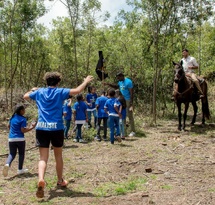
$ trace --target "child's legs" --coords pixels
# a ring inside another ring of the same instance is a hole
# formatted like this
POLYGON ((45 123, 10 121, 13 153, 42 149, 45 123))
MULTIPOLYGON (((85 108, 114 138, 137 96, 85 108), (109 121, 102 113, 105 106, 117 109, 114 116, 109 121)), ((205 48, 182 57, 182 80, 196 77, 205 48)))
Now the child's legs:
POLYGON ((68 138, 66 137, 68 137, 68 132, 70 128, 71 120, 65 120, 65 126, 64 133, 64 137, 68 138))
POLYGON ((77 124, 76 138, 77 139, 82 139, 81 133, 81 129, 83 124, 77 124))
POLYGON ((93 111, 87 111, 88 117, 88 124, 91 124, 91 112, 93 111))
POLYGON ((109 120, 110 132, 110 141, 113 142, 114 142, 114 116, 109 116, 109 120))
POLYGON ((97 136, 100 136, 101 124, 101 122, 103 118, 98 118, 97 129, 97 136))
POLYGON ((123 136, 122 131, 122 125, 123 127, 122 123, 119 123, 120 134, 121 138, 123 136))
POLYGON ((116 130, 116 136, 120 136, 120 132, 119 123, 119 117, 115 117, 114 120, 114 122, 116 130))
POLYGON ((107 123, 108 119, 109 118, 105 117, 103 119, 103 124, 104 134, 104 138, 108 137, 107 136, 107 123))
POLYGON ((109 120, 109 116, 107 119, 107 127, 110 128, 109 120))
POLYGON ((9 154, 7 159, 6 164, 9 164, 9 167, 16 156, 17 151, 17 147, 16 142, 9 142, 9 154))
POLYGON ((125 118, 124 120, 123 118, 122 123, 119 124, 120 130, 120 132, 121 136, 125 136, 125 118))
POLYGON ((95 109, 94 111, 92 111, 94 118, 94 125, 96 128, 97 120, 97 113, 95 109))
POLYGON ((25 141, 20 141, 22 142, 17 142, 18 151, 19 155, 19 159, 18 168, 20 171, 23 167, 25 155, 25 145, 26 145, 25 141))

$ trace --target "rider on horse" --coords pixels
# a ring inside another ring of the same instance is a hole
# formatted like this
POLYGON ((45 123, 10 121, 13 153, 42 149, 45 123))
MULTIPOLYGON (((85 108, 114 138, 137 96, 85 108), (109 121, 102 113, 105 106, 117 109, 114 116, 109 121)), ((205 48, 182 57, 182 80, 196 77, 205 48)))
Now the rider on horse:
MULTIPOLYGON (((191 79, 196 86, 200 94, 199 98, 203 98, 204 96, 203 92, 200 86, 199 81, 195 73, 194 74, 194 69, 198 69, 199 66, 195 58, 190 56, 189 53, 190 52, 186 49, 184 49, 183 48, 182 53, 183 58, 181 59, 184 71, 185 71, 187 77, 191 78, 191 79)), ((173 96, 176 96, 177 94, 178 89, 177 84, 174 84, 174 89, 173 96)))

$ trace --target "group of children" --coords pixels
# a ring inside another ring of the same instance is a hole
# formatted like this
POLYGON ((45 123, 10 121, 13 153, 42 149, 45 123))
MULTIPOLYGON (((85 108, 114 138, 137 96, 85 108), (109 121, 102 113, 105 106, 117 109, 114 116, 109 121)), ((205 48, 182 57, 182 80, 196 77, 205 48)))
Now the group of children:
MULTIPOLYGON (((76 97, 76 101, 72 107, 72 98, 67 99, 62 108, 65 123, 64 136, 65 139, 68 139, 68 135, 73 115, 75 126, 76 136, 73 142, 84 142, 82 135, 82 126, 87 124, 88 128, 92 128, 91 120, 91 116, 94 115, 94 127, 97 131, 97 136, 96 134, 95 139, 99 141, 103 140, 107 141, 107 128, 110 127, 110 141, 113 145, 115 140, 121 143, 121 139, 125 139, 125 131, 126 107, 126 103, 124 98, 121 94, 116 98, 116 93, 114 89, 109 90, 107 94, 103 91, 99 97, 97 96, 95 87, 89 87, 88 92, 86 96, 86 102, 82 94, 78 94, 76 97), (101 123, 103 120, 103 130, 104 134, 101 138, 101 123)), ((23 168, 23 166, 25 155, 25 140, 24 133, 25 133, 35 128, 36 122, 33 123, 29 126, 27 126, 27 121, 24 116, 25 112, 25 107, 22 105, 17 105, 13 114, 9 121, 9 154, 3 169, 3 175, 5 178, 8 174, 8 171, 11 164, 15 158, 18 150, 19 155, 18 168, 17 173, 22 174, 28 172, 28 169, 23 168)))
POLYGON ((71 102, 71 98, 66 101, 63 106, 63 112, 65 123, 65 127, 64 134, 65 139, 68 139, 68 133, 73 115, 74 123, 75 123, 76 136, 74 140, 76 142, 84 142, 81 131, 82 126, 86 124, 88 128, 94 127, 97 131, 97 135, 95 136, 95 140, 100 141, 102 140, 107 141, 107 128, 110 127, 110 140, 111 144, 114 144, 115 139, 121 143, 121 139, 125 139, 126 102, 123 96, 119 94, 117 98, 115 90, 111 89, 108 91, 107 96, 105 91, 102 91, 99 97, 97 96, 95 87, 88 87, 88 93, 85 99, 81 93, 76 96, 76 101, 72 107, 71 102), (101 124, 103 121, 103 130, 104 134, 101 138, 101 132, 102 128, 101 124), (92 126, 91 120, 92 114, 94 117, 94 123, 92 126), (73 114, 72 114, 71 110, 73 110, 73 114))

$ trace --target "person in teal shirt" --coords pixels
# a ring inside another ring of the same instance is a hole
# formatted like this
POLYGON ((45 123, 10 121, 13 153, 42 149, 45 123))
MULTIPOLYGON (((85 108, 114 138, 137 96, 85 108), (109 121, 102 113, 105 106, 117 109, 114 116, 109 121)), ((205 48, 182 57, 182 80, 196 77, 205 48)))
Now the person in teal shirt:
MULTIPOLYGON (((103 83, 106 85, 110 85, 108 86, 112 87, 116 89, 119 89, 124 98, 125 98, 126 102, 126 112, 129 119, 130 129, 130 133, 129 135, 130 137, 135 136, 135 126, 133 114, 133 83, 131 79, 126 77, 125 77, 123 72, 118 72, 116 76, 118 81, 118 84, 116 85, 108 83, 103 83)), ((126 130, 125 131, 125 135, 127 135, 126 130)))

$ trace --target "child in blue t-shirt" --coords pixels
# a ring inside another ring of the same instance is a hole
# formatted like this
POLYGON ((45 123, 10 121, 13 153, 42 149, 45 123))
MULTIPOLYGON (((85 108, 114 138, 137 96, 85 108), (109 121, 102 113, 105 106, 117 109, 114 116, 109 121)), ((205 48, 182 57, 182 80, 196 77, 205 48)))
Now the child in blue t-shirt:
POLYGON ((24 133, 25 133, 31 130, 36 126, 36 122, 32 123, 30 127, 27 127, 27 121, 25 117, 23 116, 25 113, 25 109, 23 105, 17 105, 13 115, 12 116, 9 121, 9 126, 8 124, 9 129, 10 129, 8 138, 9 144, 9 154, 3 169, 3 175, 5 178, 8 174, 9 167, 10 167, 12 162, 15 158, 18 150, 19 156, 18 166, 18 170, 17 173, 19 174, 23 174, 28 172, 28 169, 24 169, 23 167, 25 155, 25 142, 24 133))
POLYGON ((85 102, 82 94, 78 94, 76 98, 77 100, 73 107, 74 111, 74 121, 77 127, 76 128, 76 139, 75 137, 74 142, 78 142, 82 143, 85 141, 82 139, 82 135, 81 131, 82 125, 86 123, 88 121, 87 114, 87 106, 85 102))
POLYGON ((101 96, 97 98, 95 103, 97 110, 97 134, 95 138, 95 140, 100 141, 101 141, 100 130, 101 132, 101 123, 103 120, 103 126, 104 134, 103 138, 106 142, 107 138, 107 126, 108 114, 105 112, 104 107, 105 104, 108 99, 105 95, 105 91, 102 91, 101 96))
POLYGON ((89 86, 88 89, 88 94, 86 96, 87 109, 88 119, 88 124, 90 129, 92 127, 91 120, 91 116, 93 113, 94 119, 94 126, 96 129, 97 117, 96 112, 96 108, 95 103, 97 98, 96 89, 97 88, 93 87, 89 86))
POLYGON ((116 140, 117 138, 118 142, 121 142, 119 126, 119 118, 121 117, 120 108, 121 110, 121 105, 119 101, 115 98, 115 90, 112 89, 108 91, 109 98, 106 102, 104 106, 105 112, 108 113, 110 132, 110 138, 111 144, 114 144, 114 131, 116 127, 116 140))
POLYGON ((126 101, 122 94, 119 94, 119 95, 118 99, 122 106, 121 105, 121 109, 120 112, 122 116, 119 120, 120 133, 121 139, 125 140, 123 139, 125 139, 125 135, 126 121, 126 101))
POLYGON ((67 139, 68 139, 68 133, 70 128, 72 116, 72 110, 71 105, 72 101, 71 96, 70 98, 66 100, 63 106, 63 110, 64 122, 65 127, 64 128, 64 138, 67 139))

